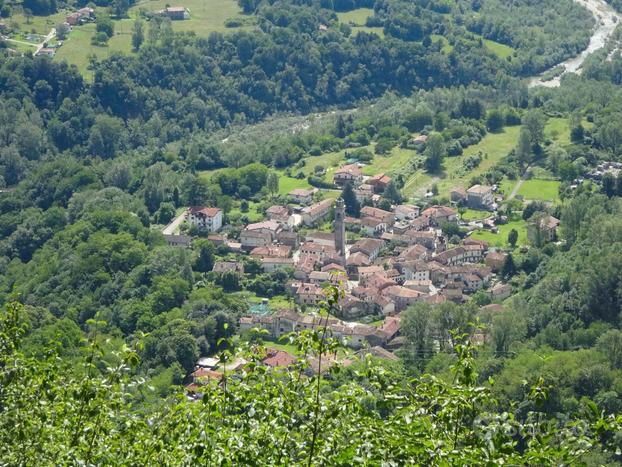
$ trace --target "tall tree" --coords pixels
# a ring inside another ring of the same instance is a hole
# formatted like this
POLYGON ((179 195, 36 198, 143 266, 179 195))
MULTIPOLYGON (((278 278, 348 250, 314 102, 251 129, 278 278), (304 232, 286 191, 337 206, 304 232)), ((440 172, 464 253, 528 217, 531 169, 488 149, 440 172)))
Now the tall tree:
POLYGON ((360 210, 361 206, 354 192, 353 185, 351 182, 347 182, 344 187, 341 195, 345 205, 345 210, 348 215, 354 217, 358 217, 360 214, 360 210))
POLYGON ((199 239, 194 242, 194 244, 197 254, 194 264, 194 270, 201 272, 207 272, 211 271, 214 265, 215 253, 215 249, 214 245, 211 241, 204 239, 199 239))
POLYGON ((604 173, 602 180, 602 187, 603 191, 609 198, 613 197, 616 193, 616 180, 611 173, 604 173))
POLYGON ((426 169, 430 172, 437 172, 441 169, 446 150, 444 140, 441 134, 437 133, 432 133, 428 138, 426 143, 425 156, 426 158, 425 163, 426 169))
POLYGON ((279 175, 275 172, 271 172, 267 175, 266 184, 268 190, 273 196, 278 193, 279 189, 279 175))
POLYGON ((132 38, 132 42, 133 50, 137 52, 144 41, 144 33, 143 22, 140 20, 135 20, 133 27, 132 38))
POLYGON ((513 247, 515 247, 518 239, 518 233, 516 229, 511 229, 511 230, 508 235, 508 243, 513 247))

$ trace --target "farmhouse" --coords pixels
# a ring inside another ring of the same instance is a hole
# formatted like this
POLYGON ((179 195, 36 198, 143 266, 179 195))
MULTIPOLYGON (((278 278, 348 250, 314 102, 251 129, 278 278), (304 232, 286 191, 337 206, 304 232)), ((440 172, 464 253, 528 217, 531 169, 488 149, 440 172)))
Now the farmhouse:
POLYGON ((205 229, 209 232, 214 232, 218 231, 222 228, 223 220, 223 215, 221 209, 214 207, 194 206, 189 208, 188 215, 188 219, 189 223, 201 229, 205 229))

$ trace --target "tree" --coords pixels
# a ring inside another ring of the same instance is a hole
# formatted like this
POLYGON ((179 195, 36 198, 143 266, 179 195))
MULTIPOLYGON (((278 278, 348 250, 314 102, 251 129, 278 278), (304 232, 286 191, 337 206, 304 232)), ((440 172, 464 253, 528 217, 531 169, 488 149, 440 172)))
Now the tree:
POLYGON ((609 330, 598 338, 596 347, 610 362, 613 367, 617 369, 622 369, 622 333, 618 330, 609 330))
POLYGON ((117 18, 120 18, 125 17, 129 8, 129 0, 113 0, 112 4, 112 8, 114 13, 117 18))
POLYGON ((508 235, 508 242, 511 246, 513 249, 516 245, 516 243, 518 239, 518 233, 516 229, 511 229, 511 230, 508 235))
POLYGON ((618 173, 616 180, 616 195, 622 197, 622 171, 618 173))
POLYGON ((516 273, 516 268, 514 260, 512 254, 508 254, 506 258, 501 271, 501 276, 505 279, 503 280, 508 280, 512 278, 516 273))
POLYGON ((504 124, 504 116, 502 112, 497 109, 493 109, 488 112, 486 120, 486 125, 489 131, 494 132, 499 132, 503 128, 504 124))
POLYGON ((201 272, 208 272, 212 270, 214 265, 215 255, 215 249, 214 245, 211 241, 204 239, 199 239, 194 242, 194 246, 197 253, 196 258, 194 264, 194 270, 201 272))
POLYGON ((540 110, 535 109, 528 112, 523 119, 524 128, 526 128, 529 132, 530 137, 530 141, 533 146, 540 145, 544 140, 544 128, 546 119, 540 110))
POLYGON ((140 20, 135 20, 133 27, 132 38, 132 42, 133 50, 137 52, 144 41, 144 33, 143 22, 140 20))
POLYGON ((98 33, 102 32, 106 34, 108 38, 112 37, 114 34, 114 25, 111 19, 107 15, 101 14, 103 15, 98 15, 96 22, 96 30, 98 33))
POLYGON ((609 198, 613 197, 616 193, 616 178, 610 173, 608 172, 603 175, 602 180, 602 190, 609 198))
POLYGON ((531 160, 533 152, 532 145, 532 137, 530 131, 525 127, 521 128, 518 145, 516 152, 517 156, 519 162, 524 166, 528 165, 531 160))
POLYGON ((69 31, 69 29, 66 23, 59 23, 56 27, 56 36, 58 40, 63 40, 63 41, 67 38, 69 31))
POLYGON ((526 333, 526 326, 525 322, 510 311, 497 315, 493 318, 491 336, 494 350, 497 356, 505 356, 509 350, 512 343, 515 342, 524 337, 526 333))
POLYGON ((426 148, 424 153, 426 158, 425 162, 426 170, 429 172, 437 172, 441 169, 444 156, 446 152, 443 137, 438 133, 431 133, 426 143, 426 148))
POLYGON ((360 204, 354 192, 353 185, 351 182, 347 182, 344 187, 341 196, 344 202, 346 214, 353 217, 358 217, 360 214, 360 204))
POLYGON ((403 199, 401 194, 394 181, 390 181, 385 190, 383 194, 383 197, 388 200, 392 203, 396 204, 400 204, 403 199))
POLYGON ((266 186, 268 190, 273 196, 277 194, 279 190, 279 175, 275 172, 271 172, 267 175, 266 186))

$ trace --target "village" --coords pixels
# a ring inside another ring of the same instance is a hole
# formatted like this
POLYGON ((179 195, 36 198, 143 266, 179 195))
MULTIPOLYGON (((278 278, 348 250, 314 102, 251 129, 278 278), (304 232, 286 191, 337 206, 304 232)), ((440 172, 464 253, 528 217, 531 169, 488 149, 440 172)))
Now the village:
MULTIPOLYGON (((163 231, 168 244, 189 247, 193 238, 189 231, 204 231, 211 242, 239 255, 248 255, 259 261, 264 273, 281 269, 291 271, 287 288, 292 300, 291 307, 271 310, 266 305, 240 319, 238 332, 243 335, 255 329, 263 329, 268 339, 275 342, 292 332, 326 327, 352 351, 364 349, 386 359, 398 358, 392 353, 403 343, 400 334, 400 314, 415 302, 442 303, 448 301, 464 303, 474 294, 480 292, 487 294, 494 310, 502 309, 500 303, 512 293, 511 285, 503 281, 500 273, 508 255, 503 249, 490 247, 487 242, 466 236, 458 242, 443 232, 466 224, 459 219, 458 205, 487 212, 487 228, 494 229, 497 204, 501 199, 490 186, 476 185, 466 190, 459 188, 452 190, 450 206, 433 205, 423 208, 415 204, 395 204, 390 211, 376 207, 392 178, 383 173, 366 177, 357 164, 347 164, 334 171, 334 182, 337 187, 353 186, 357 200, 366 205, 360 209, 360 217, 347 216, 344 199, 322 199, 322 191, 316 188, 291 190, 287 196, 288 204, 268 207, 265 220, 245 225, 238 237, 229 239, 222 210, 215 207, 196 206, 188 208, 163 231), (317 311, 326 305, 328 284, 339 289, 339 301, 330 307, 329 320, 321 318, 317 311), (315 229, 331 221, 332 231, 315 229)), ((528 224, 527 233, 531 241, 555 241, 559 221, 550 215, 528 224)), ((270 348, 266 360, 271 366, 290 365, 296 358, 282 349, 270 348)), ((244 276, 244 267, 241 261, 216 261, 212 272, 216 274, 234 273, 244 276)), ((199 363, 193 378, 196 384, 203 377, 222 378, 217 365, 206 367, 199 363)))

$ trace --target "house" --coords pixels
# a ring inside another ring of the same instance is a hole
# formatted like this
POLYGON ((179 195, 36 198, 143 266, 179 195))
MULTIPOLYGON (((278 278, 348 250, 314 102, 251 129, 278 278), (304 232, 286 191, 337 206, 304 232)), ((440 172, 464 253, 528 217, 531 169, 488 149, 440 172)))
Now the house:
POLYGON ((41 56, 54 57, 55 53, 56 53, 55 49, 47 47, 43 47, 45 48, 41 48, 36 54, 37 56, 41 56))
POLYGON ((361 203, 366 199, 371 199, 374 195, 374 186, 364 183, 357 187, 354 191, 357 200, 361 203))
POLYGON ((419 231, 414 229, 410 229, 403 233, 402 237, 406 243, 411 244, 424 246, 426 248, 431 251, 435 249, 436 239, 436 233, 433 231, 419 231))
POLYGON ((274 368, 286 368, 295 364, 297 360, 297 358, 285 351, 272 348, 266 348, 266 356, 260 361, 265 365, 274 368))
POLYGON ((309 274, 314 271, 315 266, 318 261, 317 257, 306 255, 300 257, 299 261, 296 263, 294 271, 294 278, 300 280, 304 282, 308 281, 309 274))
POLYGON ((485 264, 489 267, 495 272, 499 272, 503 267, 507 258, 507 254, 502 252, 492 251, 487 254, 485 260, 485 264))
POLYGON ((383 173, 375 175, 366 180, 366 184, 371 185, 376 193, 383 193, 391 181, 391 178, 383 173))
POLYGON ((334 247, 328 246, 313 242, 306 242, 301 245, 300 250, 300 256, 307 256, 315 258, 318 261, 322 261, 327 258, 335 256, 337 253, 334 247))
POLYGON ((288 258, 291 254, 291 247, 284 245, 269 245, 267 246, 263 246, 255 247, 250 253, 251 256, 260 257, 267 257, 288 258))
POLYGON ((214 207, 194 206, 189 208, 187 219, 190 224, 208 232, 217 232, 222 228, 223 222, 223 214, 221 209, 214 207))
POLYGON ((315 284, 309 283, 302 283, 298 288, 295 294, 296 302, 301 305, 310 305, 314 306, 327 299, 322 288, 315 284))
POLYGON ((485 246, 478 244, 464 244, 463 247, 465 251, 464 261, 469 262, 479 262, 483 260, 485 253, 487 249, 485 246))
POLYGON ((289 230, 284 230, 277 232, 276 240, 280 243, 286 245, 294 249, 298 248, 299 242, 298 235, 296 232, 289 230))
POLYGON ((400 261, 404 261, 425 260, 429 257, 430 251, 425 247, 421 245, 417 244, 412 246, 408 247, 401 252, 398 259, 400 261))
POLYGON ((330 213, 333 203, 333 199, 327 199, 322 201, 311 206, 307 207, 302 210, 302 218, 304 225, 311 226, 326 218, 330 213))
POLYGON ((422 299, 425 294, 416 290, 397 285, 390 286, 382 290, 382 295, 393 301, 395 305, 395 311, 398 312, 402 311, 412 304, 422 299))
POLYGON ((265 272, 272 272, 279 269, 288 268, 294 268, 294 261, 292 258, 284 257, 265 257, 261 259, 262 270, 265 272))
POLYGON ((189 247, 192 241, 192 237, 187 235, 183 235, 165 234, 164 237, 168 245, 170 246, 189 247))
POLYGON ((236 261, 217 261, 214 265, 212 271, 216 273, 235 272, 239 274, 244 274, 244 267, 243 263, 236 261))
POLYGON ((541 217, 535 216, 535 218, 530 221, 527 226, 527 235, 530 242, 536 245, 540 245, 547 242, 552 242, 556 240, 557 236, 557 229, 560 223, 560 221, 554 217, 549 215, 541 217))
POLYGON ((314 195, 319 191, 315 188, 305 189, 299 189, 292 190, 288 194, 288 199, 292 202, 298 204, 311 204, 314 195))
POLYGON ((273 221, 264 221, 247 225, 245 229, 240 234, 240 239, 243 250, 251 250, 257 247, 271 245, 276 239, 278 234, 282 229, 281 225, 277 222, 273 221))
POLYGON ((388 225, 392 225, 395 221, 395 215, 391 212, 385 211, 381 209, 369 206, 364 206, 360 211, 362 219, 368 218, 372 218, 377 219, 382 222, 388 225))
POLYGON ((340 312, 341 316, 348 319, 353 319, 361 317, 370 314, 373 310, 373 304, 364 301, 347 293, 339 302, 340 312))
POLYGON ((353 280, 358 280, 358 268, 362 266, 369 266, 371 263, 368 256, 361 252, 357 252, 355 253, 351 253, 349 257, 346 260, 346 270, 349 278, 353 280))
POLYGON ((424 146, 427 141, 428 137, 428 136, 423 134, 418 136, 411 140, 411 143, 417 148, 424 146))
POLYGON ((371 263, 377 258, 384 243, 382 240, 369 238, 365 238, 356 242, 350 249, 350 256, 358 252, 363 253, 371 263))
POLYGON ((358 277, 361 284, 364 285, 367 278, 373 276, 371 275, 377 274, 384 275, 385 272, 383 267, 379 266, 362 266, 358 268, 358 277))
POLYGON ((321 270, 323 272, 327 272, 335 274, 339 274, 341 273, 346 274, 346 270, 342 265, 334 263, 330 263, 327 265, 322 267, 321 270))
POLYGON ((305 241, 314 243, 335 248, 335 237, 334 233, 324 232, 309 232, 305 237, 305 241))
POLYGON ((398 205, 394 207, 393 211, 396 220, 401 221, 413 220, 419 216, 420 210, 418 206, 412 205, 398 205))
POLYGON ((512 285, 505 283, 499 282, 493 286, 489 291, 492 300, 503 300, 511 295, 512 289, 512 285))
POLYGON ((404 282, 415 280, 420 281, 424 281, 430 280, 430 268, 426 262, 419 260, 412 261, 401 261, 394 263, 394 267, 400 272, 404 282))
POLYGON ((342 187, 347 183, 351 181, 354 185, 358 185, 362 179, 362 171, 360 167, 356 164, 349 164, 343 166, 335 171, 334 177, 334 181, 335 185, 342 187))
POLYGON ((363 284, 369 288, 374 289, 378 291, 381 291, 388 287, 393 286, 398 284, 395 281, 388 278, 383 274, 376 273, 366 277, 363 284))
POLYGON ((190 19, 190 14, 188 9, 182 6, 176 6, 172 7, 167 7, 163 10, 159 11, 160 15, 166 16, 172 20, 186 20, 190 19))
POLYGON ((492 187, 477 184, 473 186, 467 190, 467 207, 474 209, 485 209, 487 210, 493 208, 494 201, 492 187))
POLYGON ((370 236, 379 236, 387 230, 387 224, 380 220, 376 218, 370 217, 366 217, 361 219, 360 226, 361 224, 361 229, 365 235, 370 236))
POLYGON ((266 210, 266 215, 269 220, 273 220, 284 224, 288 224, 290 218, 290 214, 289 209, 285 206, 274 205, 266 210))
POLYGON ((338 273, 333 273, 325 271, 314 271, 309 274, 308 282, 314 284, 319 285, 325 283, 339 284, 339 282, 346 279, 345 273, 340 272, 338 273))
POLYGON ((423 211, 421 217, 427 218, 430 226, 439 227, 446 222, 457 222, 458 218, 457 211, 449 207, 445 206, 440 206, 436 205, 428 208, 423 211))
POLYGON ((452 202, 459 203, 464 202, 467 198, 467 191, 462 187, 454 187, 450 192, 450 199, 452 202))
POLYGON ((408 280, 403 283, 403 286, 409 289, 414 290, 420 292, 424 294, 428 294, 431 290, 432 282, 429 280, 408 280))

